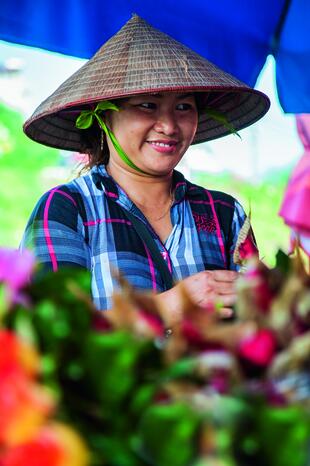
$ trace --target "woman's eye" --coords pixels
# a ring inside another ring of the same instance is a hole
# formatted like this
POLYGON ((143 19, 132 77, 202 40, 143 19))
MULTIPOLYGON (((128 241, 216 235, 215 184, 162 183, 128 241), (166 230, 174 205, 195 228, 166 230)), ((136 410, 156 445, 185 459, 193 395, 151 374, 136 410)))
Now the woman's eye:
POLYGON ((156 104, 155 103, 147 102, 143 102, 139 104, 136 106, 141 107, 147 109, 154 109, 156 108, 156 104))
POLYGON ((191 110, 193 107, 193 105, 189 103, 181 103, 177 105, 177 110, 185 111, 187 110, 191 110))

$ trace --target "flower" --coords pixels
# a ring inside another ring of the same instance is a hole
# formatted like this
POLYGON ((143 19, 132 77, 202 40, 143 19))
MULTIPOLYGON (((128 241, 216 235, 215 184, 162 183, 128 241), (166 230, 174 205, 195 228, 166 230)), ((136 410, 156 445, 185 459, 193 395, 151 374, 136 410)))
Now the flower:
POLYGON ((0 348, 5 348, 5 351, 0 351, 0 379, 1 379, 15 372, 23 373, 27 376, 32 377, 38 374, 40 362, 39 359, 39 355, 35 348, 27 342, 17 337, 17 335, 11 331, 3 329, 0 332, 0 348))
POLYGON ((233 259, 235 264, 244 265, 246 261, 254 257, 258 257, 258 250, 252 230, 250 221, 251 215, 249 214, 244 223, 238 235, 238 236, 234 252, 233 253, 233 259))
POLYGON ((12 249, 0 248, 0 282, 4 283, 8 294, 7 298, 9 307, 13 302, 25 304, 25 296, 21 291, 29 282, 32 273, 35 265, 35 259, 33 255, 30 251, 26 250, 22 252, 12 249))
POLYGON ((0 377, 0 410, 1 414, 0 421, 0 443, 9 446, 17 445, 31 439, 44 422, 46 422, 47 417, 52 411, 55 405, 54 400, 49 391, 44 387, 26 377, 22 372, 15 372, 6 377, 0 377))
POLYGON ((52 423, 43 427, 34 438, 29 441, 20 444, 7 450, 0 459, 1 466, 87 466, 89 463, 89 454, 84 442, 72 429, 65 425, 60 423, 52 423))
POLYGON ((273 332, 268 329, 261 329, 253 334, 245 337, 241 340, 239 344, 238 351, 239 356, 249 361, 254 364, 259 366, 266 367, 270 364, 275 354, 276 348, 277 343, 273 332))
POLYGON ((182 287, 177 287, 182 308, 179 322, 169 322, 169 309, 160 308, 153 293, 142 293, 135 290, 122 277, 118 277, 120 289, 114 296, 114 309, 103 314, 93 308, 89 292, 89 272, 83 270, 65 269, 38 279, 23 290, 23 280, 13 287, 31 296, 30 308, 12 303, 11 310, 3 314, 3 328, 0 333, 0 371, 0 466, 87 466, 91 460, 95 464, 169 465, 206 464, 270 464, 282 466, 284 458, 293 452, 289 462, 290 466, 304 465, 310 434, 309 392, 310 334, 310 278, 297 262, 282 253, 277 256, 277 265, 273 270, 252 257, 238 280, 237 304, 231 319, 224 319, 215 306, 203 309, 193 303, 182 287), (39 345, 40 353, 17 335, 25 324, 23 335, 30 334, 39 345), (285 453, 275 452, 273 446, 280 434, 285 453), (55 422, 53 418, 66 419, 68 426, 55 422), (45 387, 46 382, 53 389, 58 399, 45 387))
POLYGON ((265 314, 269 312, 271 303, 275 295, 275 293, 272 287, 272 274, 268 267, 256 258, 251 258, 244 273, 240 277, 237 283, 239 298, 237 303, 237 307, 240 318, 241 317, 252 315, 256 312, 265 314))

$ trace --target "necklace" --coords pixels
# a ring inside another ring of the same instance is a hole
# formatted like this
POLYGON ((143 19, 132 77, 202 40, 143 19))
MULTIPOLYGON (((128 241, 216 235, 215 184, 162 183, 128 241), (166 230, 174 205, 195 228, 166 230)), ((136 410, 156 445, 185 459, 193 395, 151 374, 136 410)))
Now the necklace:
POLYGON ((171 186, 170 193, 170 201, 167 209, 165 209, 164 213, 162 213, 159 217, 153 218, 152 218, 148 215, 146 215, 144 211, 145 208, 146 207, 137 201, 135 201, 135 205, 136 203, 141 209, 145 216, 149 218, 151 221, 156 222, 162 219, 167 215, 171 208, 173 204, 174 200, 174 193, 172 192, 172 188, 171 186))

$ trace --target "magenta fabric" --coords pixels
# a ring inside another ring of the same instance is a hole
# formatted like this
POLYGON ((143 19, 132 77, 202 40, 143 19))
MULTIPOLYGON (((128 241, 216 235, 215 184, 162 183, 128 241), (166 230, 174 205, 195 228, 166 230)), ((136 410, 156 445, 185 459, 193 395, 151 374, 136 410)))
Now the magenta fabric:
POLYGON ((291 247, 293 248, 297 240, 309 256, 310 254, 310 216, 309 212, 310 206, 310 114, 302 114, 296 116, 297 127, 298 133, 305 150, 302 156, 292 174, 287 187, 279 214, 283 218, 285 222, 292 230, 291 237, 291 247))

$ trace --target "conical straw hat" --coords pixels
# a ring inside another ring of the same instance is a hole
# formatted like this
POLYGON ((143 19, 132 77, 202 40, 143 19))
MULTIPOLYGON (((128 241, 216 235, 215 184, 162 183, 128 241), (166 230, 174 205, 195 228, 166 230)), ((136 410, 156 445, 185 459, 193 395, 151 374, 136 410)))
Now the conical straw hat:
MULTIPOLYGON (((25 133, 32 139, 48 146, 82 152, 85 148, 82 131, 75 127, 75 121, 80 111, 100 101, 127 97, 133 95, 166 91, 187 92, 201 92, 205 106, 224 115, 236 131, 248 126, 260 119, 268 110, 270 103, 268 97, 262 93, 249 87, 229 74, 223 71, 190 49, 150 25, 138 16, 133 16, 111 39, 106 42, 90 60, 69 78, 49 97, 37 108, 31 118, 27 120, 24 126, 25 133)), ((198 143, 217 138, 230 133, 229 127, 205 113, 201 112, 197 131, 193 143, 198 143)))

